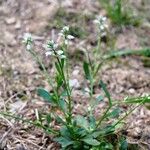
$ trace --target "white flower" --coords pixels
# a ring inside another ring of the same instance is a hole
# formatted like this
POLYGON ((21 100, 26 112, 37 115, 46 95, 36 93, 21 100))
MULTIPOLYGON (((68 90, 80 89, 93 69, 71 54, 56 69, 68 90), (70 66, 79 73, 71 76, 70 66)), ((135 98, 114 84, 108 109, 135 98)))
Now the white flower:
POLYGON ((33 41, 32 36, 30 33, 25 33, 23 37, 23 42, 27 44, 28 44, 28 43, 33 41))
POLYGON ((74 39, 74 36, 70 35, 67 35, 67 39, 70 40, 74 39))
POLYGON ((27 44, 26 47, 27 50, 31 50, 32 47, 31 44, 27 44))
POLYGON ((64 37, 65 36, 68 34, 69 30, 69 26, 64 26, 60 32, 59 35, 64 37))
POLYGON ((59 55, 62 55, 64 52, 61 50, 59 50, 55 52, 59 55))
POLYGON ((94 23, 101 25, 105 24, 107 20, 107 18, 103 16, 97 16, 95 20, 94 19, 94 23))
POLYGON ((52 51, 48 51, 44 54, 47 56, 55 55, 54 54, 54 52, 52 51))
POLYGON ((67 46, 68 44, 68 40, 66 38, 64 42, 67 46))
POLYGON ((69 26, 64 26, 62 30, 63 31, 65 31, 63 32, 69 31, 69 26))
POLYGON ((94 24, 95 22, 98 26, 99 31, 101 35, 101 36, 106 35, 106 32, 105 32, 108 27, 107 20, 107 18, 103 16, 97 16, 95 20, 94 19, 94 24))
POLYGON ((90 91, 90 90, 87 86, 84 90, 85 92, 89 93, 90 91))
POLYGON ((57 48, 58 46, 59 45, 52 40, 48 40, 50 41, 47 41, 47 49, 52 50, 58 49, 57 48))
POLYGON ((66 57, 67 56, 63 55, 58 56, 62 59, 66 59, 66 57))
POLYGON ((63 37, 64 42, 67 46, 68 44, 68 40, 70 40, 74 39, 74 36, 70 35, 69 32, 69 26, 67 26, 63 27, 63 28, 59 34, 58 35, 62 37, 63 37))

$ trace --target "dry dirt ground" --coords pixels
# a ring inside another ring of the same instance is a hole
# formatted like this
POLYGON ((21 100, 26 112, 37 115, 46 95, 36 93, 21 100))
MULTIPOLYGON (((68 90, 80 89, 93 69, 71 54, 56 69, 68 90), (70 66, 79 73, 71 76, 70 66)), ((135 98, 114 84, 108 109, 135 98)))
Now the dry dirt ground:
MULTIPOLYGON (((81 38, 77 38, 71 43, 70 54, 74 60, 82 58, 82 53, 80 53, 80 49, 90 49, 94 46, 96 31, 92 23, 94 16, 100 14, 105 14, 106 12, 101 8, 96 0, 61 0, 57 1, 45 0, 0 0, 0 111, 4 111, 6 110, 16 114, 25 116, 26 118, 35 119, 35 110, 43 111, 50 108, 36 95, 36 87, 43 86, 50 90, 47 84, 41 74, 39 66, 35 63, 31 56, 25 50, 21 41, 22 37, 25 32, 31 32, 34 36, 37 51, 42 55, 48 68, 50 68, 51 60, 46 59, 44 56, 44 50, 42 47, 42 42, 51 37, 55 39, 58 32, 58 27, 56 27, 59 19, 59 22, 72 25, 77 24, 80 26, 83 22, 78 19, 74 21, 74 17, 80 17, 83 21, 82 14, 89 16, 82 26, 84 28, 89 32, 88 36, 81 38), (59 14, 60 18, 58 18, 58 11, 70 17, 59 14)), ((114 60, 110 62, 103 67, 100 74, 102 80, 106 83, 111 94, 114 99, 121 99, 127 96, 140 96, 144 93, 150 94, 150 68, 144 66, 143 58, 132 56, 114 60)), ((52 142, 52 137, 47 135, 40 129, 36 128, 32 125, 24 124, 20 121, 0 116, 0 149, 17 150, 48 150, 59 149, 57 145, 52 142)), ((136 49, 150 46, 150 4, 149 0, 137 0, 139 1, 130 0, 130 4, 142 19, 142 24, 138 27, 131 27, 133 26, 123 27, 120 31, 116 32, 116 27, 110 27, 115 42, 114 47, 117 49, 136 49)), ((150 149, 150 110, 146 109, 146 107, 142 106, 135 111, 127 120, 127 124, 126 129, 129 141, 135 143, 139 143, 143 149, 147 150, 150 149)), ((74 99, 86 100, 81 91, 81 85, 83 85, 81 65, 79 61, 74 61, 72 74, 72 78, 76 78, 80 84, 75 90, 74 99)), ((75 108, 75 110, 82 111, 82 106, 80 102, 75 108)))

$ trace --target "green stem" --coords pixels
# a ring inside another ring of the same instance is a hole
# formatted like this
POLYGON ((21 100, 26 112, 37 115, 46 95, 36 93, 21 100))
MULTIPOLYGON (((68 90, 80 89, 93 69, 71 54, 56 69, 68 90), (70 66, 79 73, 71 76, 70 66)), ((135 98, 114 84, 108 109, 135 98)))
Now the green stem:
POLYGON ((57 91, 56 91, 54 86, 52 82, 46 69, 41 59, 42 58, 39 58, 35 51, 31 50, 29 50, 29 51, 35 59, 40 65, 42 67, 43 73, 49 84, 53 89, 55 95, 58 101, 58 96, 57 91))
POLYGON ((64 73, 63 68, 63 66, 62 66, 60 61, 58 57, 57 58, 57 54, 54 50, 54 52, 56 56, 57 61, 59 65, 61 72, 61 76, 62 76, 64 81, 65 87, 67 93, 68 99, 68 106, 69 114, 68 119, 67 119, 70 124, 71 124, 71 119, 72 121, 71 117, 72 119, 72 112, 71 99, 71 91, 68 84, 67 83, 64 73))
POLYGON ((145 49, 137 50, 124 50, 120 51, 118 50, 110 52, 110 53, 103 56, 103 60, 104 58, 105 60, 113 58, 118 57, 129 55, 139 55, 146 56, 150 56, 150 48, 143 48, 145 49))
POLYGON ((107 115, 107 114, 111 108, 113 106, 110 105, 106 110, 103 115, 98 122, 96 126, 97 129, 98 127, 106 117, 107 115))
POLYGON ((16 120, 18 120, 31 124, 35 126, 37 126, 45 130, 46 132, 48 128, 48 132, 49 131, 54 134, 56 135, 59 133, 56 131, 46 127, 43 125, 32 121, 27 119, 24 119, 20 117, 12 115, 2 112, 0 112, 0 115, 8 117, 13 118, 16 120))
MULTIPOLYGON (((67 84, 69 88, 69 62, 68 62, 68 59, 66 59, 66 78, 67 78, 67 84)), ((68 48, 67 45, 65 43, 63 43, 63 49, 65 56, 67 56, 67 53, 66 52, 68 48)), ((68 57, 67 57, 68 58, 68 57)))

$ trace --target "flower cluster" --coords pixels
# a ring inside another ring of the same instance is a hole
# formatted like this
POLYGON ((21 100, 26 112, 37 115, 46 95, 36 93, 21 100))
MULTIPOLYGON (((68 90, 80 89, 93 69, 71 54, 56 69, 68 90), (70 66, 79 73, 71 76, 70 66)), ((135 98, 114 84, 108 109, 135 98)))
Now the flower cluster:
POLYGON ((94 19, 94 23, 96 23, 98 25, 99 31, 101 35, 102 36, 106 35, 106 29, 108 28, 107 19, 106 17, 102 16, 97 16, 95 20, 94 19))
MULTIPOLYGON (((49 56, 49 55, 53 56, 57 56, 62 59, 64 59, 67 57, 64 55, 64 51, 59 49, 58 48, 58 44, 56 43, 52 40, 51 40, 49 41, 48 41, 45 47, 47 51, 45 54, 47 55, 45 56, 49 56)), ((74 38, 74 36, 70 35, 69 32, 69 27, 68 26, 64 26, 66 27, 62 27, 64 28, 60 31, 59 36, 63 37, 64 42, 67 46, 69 40, 75 39, 74 38)))
POLYGON ((25 43, 26 47, 27 50, 31 50, 32 46, 33 39, 31 34, 29 33, 25 33, 23 37, 23 43, 25 43))
POLYGON ((58 50, 58 44, 56 44, 53 40, 49 40, 51 41, 48 41, 45 48, 46 48, 47 52, 45 53, 47 57, 48 56, 50 55, 51 56, 57 56, 62 59, 66 58, 66 56, 64 54, 63 50, 58 50))
POLYGON ((70 35, 69 32, 69 28, 70 27, 67 26, 63 27, 64 28, 60 31, 59 35, 64 38, 64 42, 67 46, 69 40, 70 40, 74 39, 74 36, 70 35))

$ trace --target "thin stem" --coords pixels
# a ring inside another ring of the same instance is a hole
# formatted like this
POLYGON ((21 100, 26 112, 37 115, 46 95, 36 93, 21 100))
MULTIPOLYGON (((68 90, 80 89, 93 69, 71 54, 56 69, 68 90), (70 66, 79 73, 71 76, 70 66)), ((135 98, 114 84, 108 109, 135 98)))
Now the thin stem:
MULTIPOLYGON (((127 113, 121 118, 112 126, 111 125, 110 130, 120 123, 121 122, 128 116, 137 108, 140 106, 141 106, 142 103, 136 106, 127 113)), ((107 136, 113 133, 109 133, 102 136, 107 136)))
POLYGON ((42 58, 39 58, 35 51, 31 50, 29 50, 29 51, 36 60, 40 65, 42 67, 43 73, 49 84, 53 89, 55 95, 58 101, 58 96, 57 91, 56 91, 54 86, 52 82, 46 69, 41 59, 42 58))
MULTIPOLYGON (((68 59, 66 59, 66 78, 67 78, 67 84, 69 88, 69 62, 68 62, 68 59)), ((67 56, 66 50, 67 51, 68 47, 67 47, 67 44, 63 43, 63 50, 66 56, 67 56)), ((68 57, 67 57, 68 58, 68 57)))
POLYGON ((68 99, 68 105, 69 115, 68 122, 71 123, 72 113, 71 99, 71 92, 68 84, 67 83, 66 78, 64 74, 63 67, 58 57, 57 56, 57 52, 56 54, 55 50, 53 50, 56 56, 57 61, 59 65, 61 72, 61 76, 62 76, 64 81, 65 87, 67 93, 68 99))
POLYGON ((45 130, 46 132, 48 128, 48 132, 49 131, 52 133, 57 135, 58 133, 58 132, 44 126, 44 125, 34 122, 30 120, 21 118, 22 117, 15 116, 2 112, 0 112, 1 115, 4 116, 8 117, 13 118, 16 120, 18 120, 31 124, 35 126, 37 126, 45 130))
POLYGON ((107 115, 107 114, 111 108, 113 106, 110 105, 106 110, 103 115, 100 119, 96 126, 97 129, 98 127, 106 117, 107 115))

